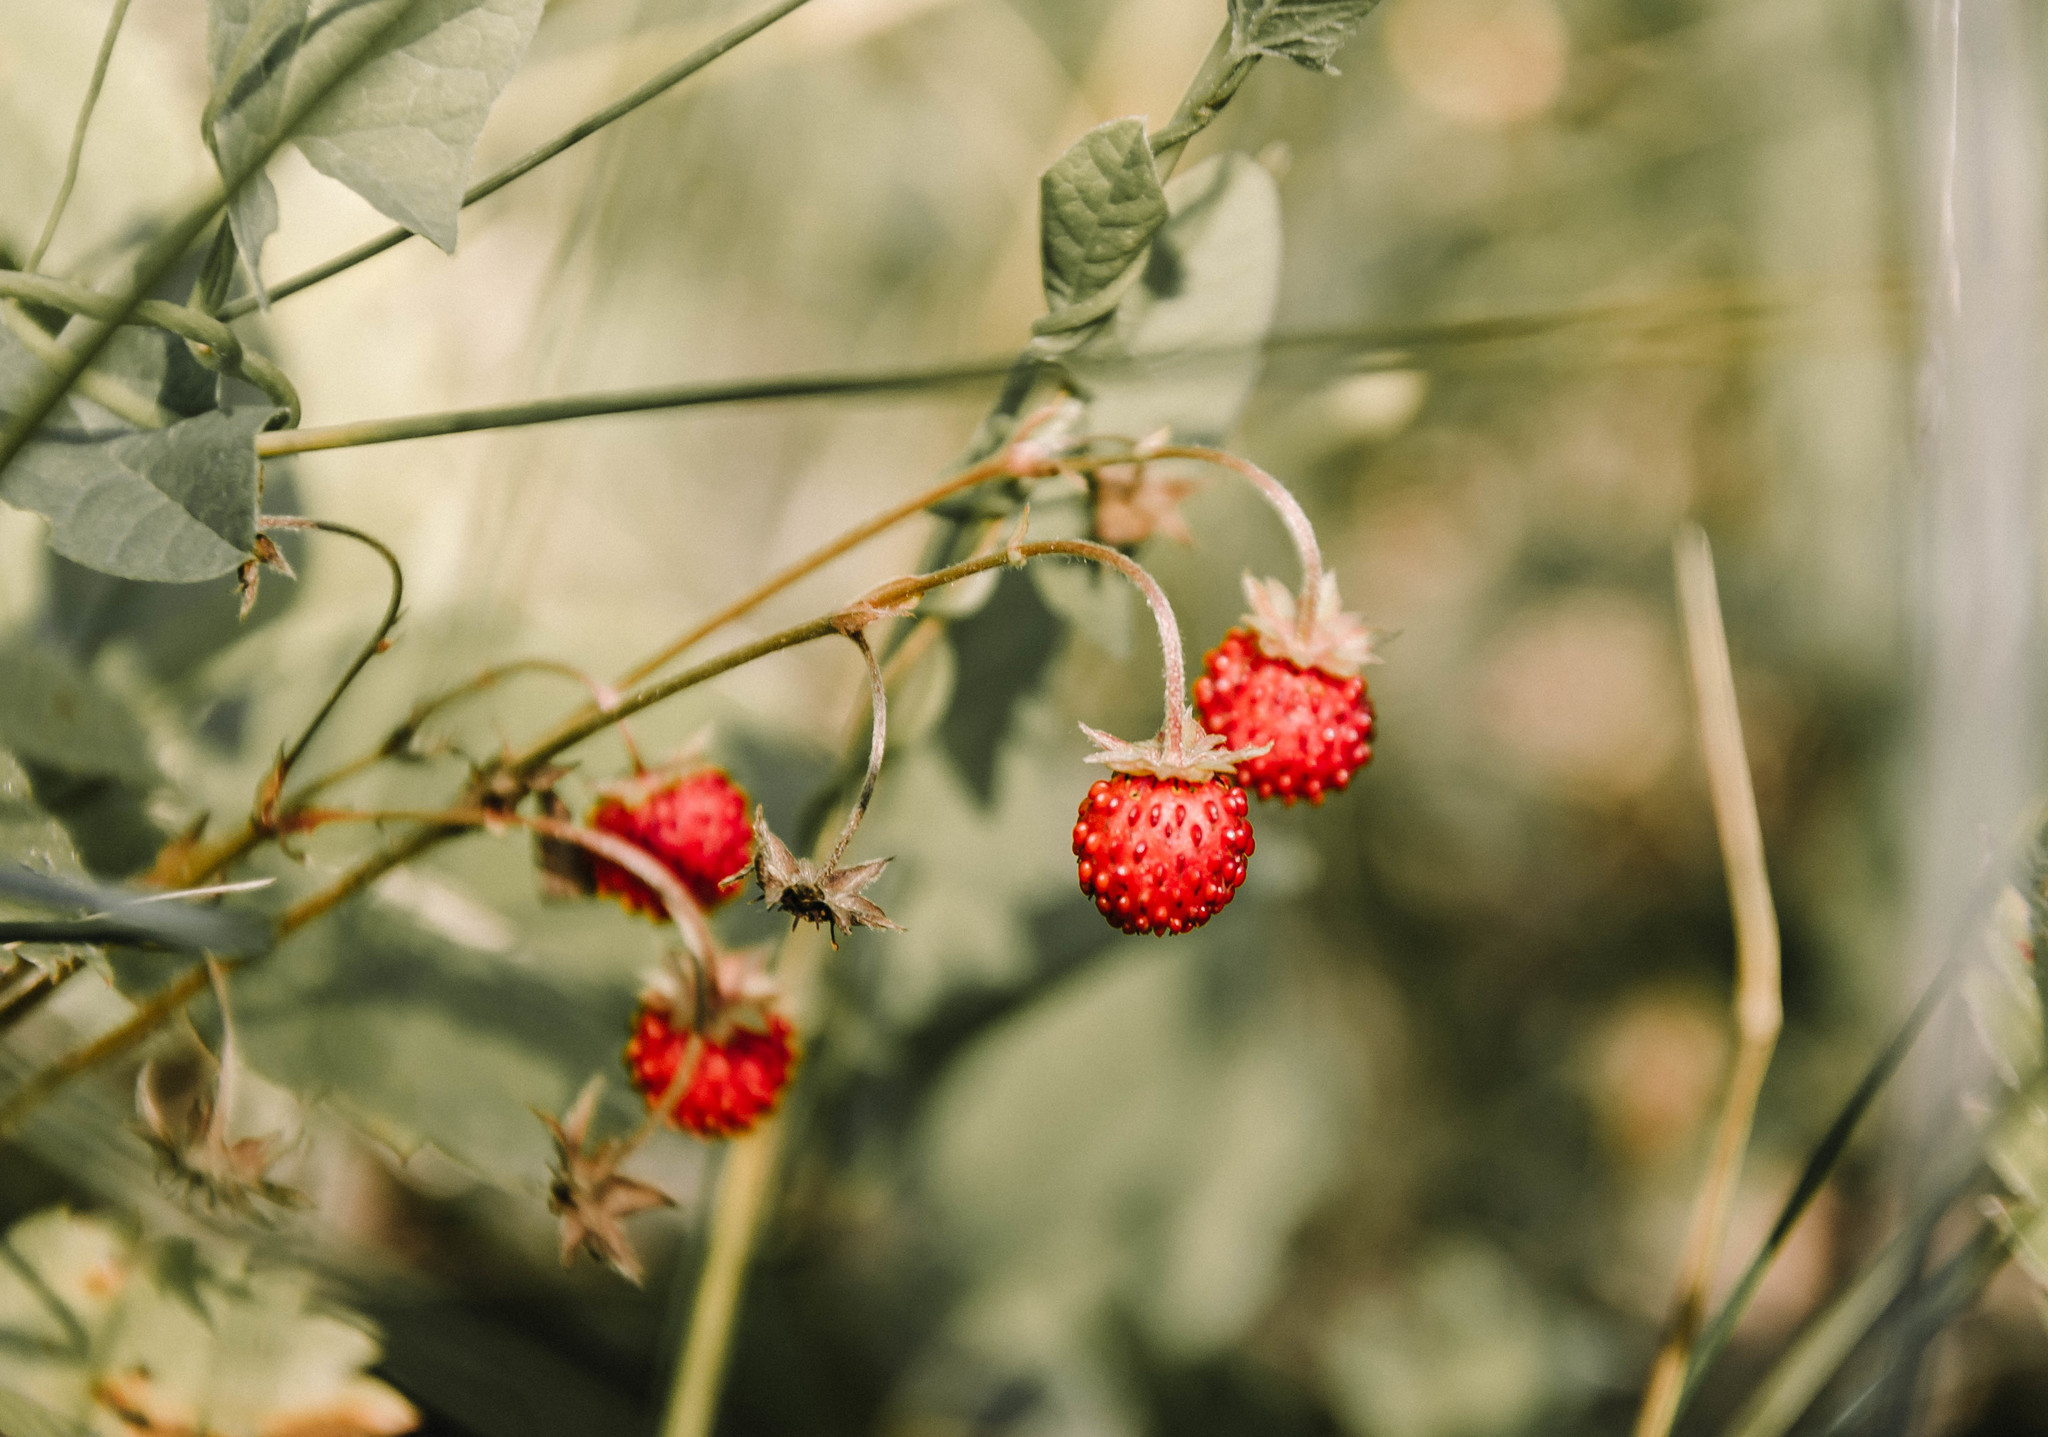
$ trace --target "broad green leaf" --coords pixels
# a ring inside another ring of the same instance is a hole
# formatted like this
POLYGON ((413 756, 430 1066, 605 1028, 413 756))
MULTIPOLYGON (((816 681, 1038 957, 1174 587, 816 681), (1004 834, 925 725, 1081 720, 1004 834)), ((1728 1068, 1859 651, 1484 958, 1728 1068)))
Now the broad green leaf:
MULTIPOLYGON (((50 547, 74 562, 121 577, 168 582, 194 582, 230 572, 245 559, 254 542, 258 467, 253 438, 281 411, 257 407, 210 411, 152 430, 131 428, 75 394, 63 400, 35 438, 0 474, 0 501, 40 514, 50 522, 50 547)), ((33 372, 36 361, 8 334, 0 330, 0 412, 33 372)))
POLYGON ((309 1273, 212 1241, 210 1262, 188 1249, 182 1261, 165 1262, 159 1245, 139 1242, 114 1223, 56 1208, 25 1217, 4 1235, 12 1259, 0 1265, 0 1388, 51 1425, 7 1430, 123 1434, 142 1430, 133 1417, 147 1415, 150 1432, 199 1431, 231 1437, 287 1432, 400 1433, 417 1426, 418 1415, 396 1391, 366 1373, 382 1355, 379 1339, 368 1324, 323 1299, 309 1273))
POLYGON ((1307 68, 1334 74, 1333 58, 1377 4, 1377 0, 1229 0, 1232 49, 1240 58, 1259 55, 1290 59, 1307 68))
POLYGON ((1043 176, 1041 182, 1041 245, 1044 289, 1055 320, 1061 312, 1092 300, 1126 272, 1168 217, 1167 202, 1141 119, 1127 118, 1100 125, 1083 136, 1043 176))
MULTIPOLYGON (((209 57, 213 87, 206 135, 224 172, 272 146, 283 117, 401 5, 408 13, 291 137, 315 168, 347 185, 391 218, 452 252, 476 142, 493 103, 516 69, 537 27, 544 0, 212 0, 209 16, 209 57)), ((232 211, 238 243, 253 272, 263 240, 277 225, 275 194, 260 176, 244 188, 232 211)))
MULTIPOLYGON (((79 861, 71 840, 60 823, 36 801, 26 771, 0 746, 0 861, 25 866, 37 872, 70 875, 80 873, 79 861)), ((32 910, 0 894, 0 914, 25 917, 32 910)))
POLYGON ((150 786, 160 779, 143 727, 123 702, 58 652, 19 635, 0 639, 0 671, 7 679, 0 687, 0 745, 21 762, 56 769, 80 776, 110 778, 138 786, 150 786))
POLYGON ((1064 361, 1075 380, 1090 396, 1089 431, 1140 437, 1165 426, 1187 441, 1219 441, 1233 428, 1263 363, 1263 343, 1274 318, 1282 257, 1280 208, 1275 184, 1265 168, 1241 154, 1224 154, 1197 165, 1166 188, 1173 216, 1155 236, 1142 278, 1120 300, 1111 323, 1095 332, 1064 361))

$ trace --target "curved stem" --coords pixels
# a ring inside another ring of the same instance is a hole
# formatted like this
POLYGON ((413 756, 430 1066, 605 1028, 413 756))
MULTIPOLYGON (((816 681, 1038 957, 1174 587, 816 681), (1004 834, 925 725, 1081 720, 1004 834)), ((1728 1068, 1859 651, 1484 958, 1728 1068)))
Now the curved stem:
POLYGON ((1147 452, 1145 459, 1181 459, 1205 462, 1229 469, 1250 481, 1280 516, 1299 557, 1303 573, 1302 587, 1297 602, 1298 631, 1305 638, 1314 630, 1324 570, 1319 546, 1312 524, 1291 491, 1275 477, 1247 459, 1227 451, 1203 446, 1167 446, 1147 452))
POLYGON ((291 516, 267 516, 259 522, 262 528, 310 529, 350 538, 376 551, 390 570, 392 585, 389 601, 376 629, 298 739, 282 755, 264 784, 268 810, 274 811, 286 776, 357 676, 384 647, 388 634, 398 619, 403 597, 403 573, 398 559, 389 547, 366 532, 331 521, 291 516))
POLYGON ((856 630, 848 636, 859 649, 868 671, 871 694, 871 737, 867 767, 859 793, 825 865, 828 871, 835 869, 859 827, 873 796, 886 751, 887 711, 886 689, 880 667, 863 631, 856 630))
POLYGON ((104 84, 113 52, 131 0, 116 0, 103 35, 75 124, 60 185, 40 235, 26 261, 25 268, 32 272, 38 268, 47 251, 75 185, 89 125, 104 84))
MULTIPOLYGON (((618 101, 602 109, 468 189, 462 207, 472 205, 650 101, 804 5, 809 0, 782 0, 777 4, 730 29, 618 101)), ((324 281, 413 237, 414 231, 396 227, 328 261, 270 288, 269 297, 273 303, 324 281)), ((221 307, 224 318, 239 318, 258 307, 255 297, 246 297, 221 307)))
POLYGON ((295 388, 283 371, 263 356, 245 350, 238 336, 224 323, 200 310, 157 299, 143 299, 124 311, 116 299, 88 287, 32 273, 0 270, 0 296, 20 299, 111 324, 129 324, 158 328, 186 339, 196 357, 210 368, 247 380, 288 412, 287 428, 299 422, 302 407, 295 388))
POLYGON ((615 835, 560 820, 533 815, 499 813, 488 816, 493 823, 514 823, 551 839, 574 844, 629 871, 658 894, 702 973, 708 971, 717 954, 715 938, 702 910, 669 868, 641 847, 615 835))

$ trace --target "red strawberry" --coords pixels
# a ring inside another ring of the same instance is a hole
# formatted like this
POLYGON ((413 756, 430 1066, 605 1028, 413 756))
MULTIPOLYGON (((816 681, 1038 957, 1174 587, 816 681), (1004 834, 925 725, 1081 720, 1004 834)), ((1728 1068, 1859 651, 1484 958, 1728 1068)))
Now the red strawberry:
MULTIPOLYGON (((590 826, 626 839, 647 850, 669 868, 700 905, 709 908, 738 892, 738 884, 723 889, 720 884, 738 874, 751 863, 753 837, 747 796, 722 770, 711 768, 693 773, 644 795, 609 795, 599 800, 587 820, 590 826)), ((598 857, 593 864, 597 892, 619 898, 628 908, 665 921, 669 915, 656 893, 638 878, 612 862, 598 857)))
POLYGON ((1244 627, 1233 628, 1206 657, 1205 672, 1195 683, 1196 706, 1204 726, 1235 748, 1270 745, 1263 754, 1240 762, 1237 776, 1262 798, 1278 797, 1290 805, 1299 797, 1320 804, 1326 794, 1344 789, 1357 771, 1371 761, 1375 715, 1360 668, 1373 660, 1369 635, 1357 618, 1342 611, 1332 576, 1324 576, 1305 629, 1297 620, 1297 600, 1274 580, 1261 584, 1246 576, 1246 590, 1253 609, 1244 627))
MULTIPOLYGON (((697 1036, 702 1048, 687 1086, 671 1113, 674 1125, 705 1138, 744 1135, 775 1110, 799 1058, 792 1025, 781 1014, 769 1011, 763 1030, 728 1022, 719 1037, 697 1036)), ((667 1005, 643 1000, 623 1056, 634 1085, 642 1092, 650 1108, 660 1105, 693 1036, 675 1025, 667 1005)))
POLYGON ((1186 714, 1180 725, 1197 740, 1190 746, 1169 745, 1166 734, 1148 744, 1127 744, 1087 730, 1106 751, 1095 756, 1116 771, 1092 785, 1080 808, 1073 834, 1080 884, 1109 922, 1128 933, 1181 933, 1203 924, 1229 902, 1246 877, 1247 859, 1254 849, 1246 794, 1228 771, 1244 755, 1218 752, 1221 746, 1186 714))
POLYGON ((1327 793, 1342 790, 1372 756, 1374 711, 1362 676, 1343 676, 1264 653, 1251 629, 1233 628, 1206 658, 1205 673, 1194 685, 1196 705, 1205 726, 1236 748, 1271 742, 1271 750, 1239 765, 1239 778, 1263 798, 1279 797, 1291 805, 1299 797, 1319 805, 1327 793))

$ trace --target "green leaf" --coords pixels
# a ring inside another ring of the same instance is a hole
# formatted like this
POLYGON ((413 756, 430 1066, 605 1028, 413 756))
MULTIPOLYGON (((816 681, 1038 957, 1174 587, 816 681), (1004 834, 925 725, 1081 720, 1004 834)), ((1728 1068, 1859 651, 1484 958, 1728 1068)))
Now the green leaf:
POLYGON ((1164 426, 1190 442, 1220 441, 1234 426, 1263 363, 1262 342, 1271 328, 1277 301, 1282 255, 1280 208, 1276 185, 1263 166, 1240 154, 1223 154, 1201 163, 1166 187, 1173 216, 1156 235, 1141 279, 1120 300, 1111 323, 1095 332, 1064 361, 1071 376, 1090 397, 1089 430, 1140 437, 1164 426))
MULTIPOLYGON (((0 475, 0 501, 40 514, 50 522, 50 547, 79 564, 121 577, 168 582, 194 582, 227 573, 243 562, 254 543, 258 468, 253 438, 282 411, 257 406, 206 412, 159 429, 132 429, 81 397, 63 399, 32 441, 0 475)), ((10 335, 0 330, 0 414, 36 374, 38 362, 10 335)))
POLYGON ((122 701, 57 652, 19 635, 0 639, 0 671, 8 680, 0 686, 0 745, 24 763, 56 768, 82 776, 114 778, 138 786, 154 785, 160 776, 150 755, 146 732, 122 701))
MULTIPOLYGON (((476 140, 497 97, 514 73, 538 25, 544 0, 210 0, 209 57, 213 89, 206 134, 224 173, 276 141, 282 117, 400 5, 410 10, 348 79, 291 136, 314 167, 347 185, 391 218, 452 252, 476 140)), ((238 244, 253 273, 263 240, 277 224, 275 194, 260 176, 245 187, 231 211, 238 244)))
POLYGON ((1167 202, 1141 118, 1128 118, 1105 123, 1081 137, 1041 178, 1041 244, 1044 289, 1055 321, 1062 312, 1094 300, 1128 270, 1169 215, 1167 202))
POLYGON ((1377 0, 1229 0, 1232 49, 1239 57, 1264 56, 1290 59, 1307 68, 1325 73, 1336 73, 1332 61, 1337 51, 1346 43, 1377 4, 1377 0))

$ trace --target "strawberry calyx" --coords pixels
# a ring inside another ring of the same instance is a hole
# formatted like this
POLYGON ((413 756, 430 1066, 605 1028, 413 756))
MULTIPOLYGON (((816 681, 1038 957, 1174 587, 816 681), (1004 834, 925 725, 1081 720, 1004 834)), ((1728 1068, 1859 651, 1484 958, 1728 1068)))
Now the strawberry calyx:
POLYGON ((1298 597, 1281 580, 1244 574, 1242 583, 1249 610, 1242 621, 1256 636, 1260 649, 1269 656, 1342 677, 1356 677, 1366 665, 1380 662, 1373 650, 1373 632, 1357 614, 1344 611, 1334 573, 1323 572, 1311 591, 1307 585, 1298 597))
POLYGON ((1101 764, 1119 773, 1195 783, 1233 774, 1238 764, 1263 755, 1273 746, 1269 743, 1240 749, 1229 749, 1224 739, 1206 730, 1193 710, 1183 703, 1169 711, 1169 722, 1151 739, 1133 742, 1099 731, 1085 724, 1078 725, 1099 750, 1085 758, 1084 762, 1101 764))

